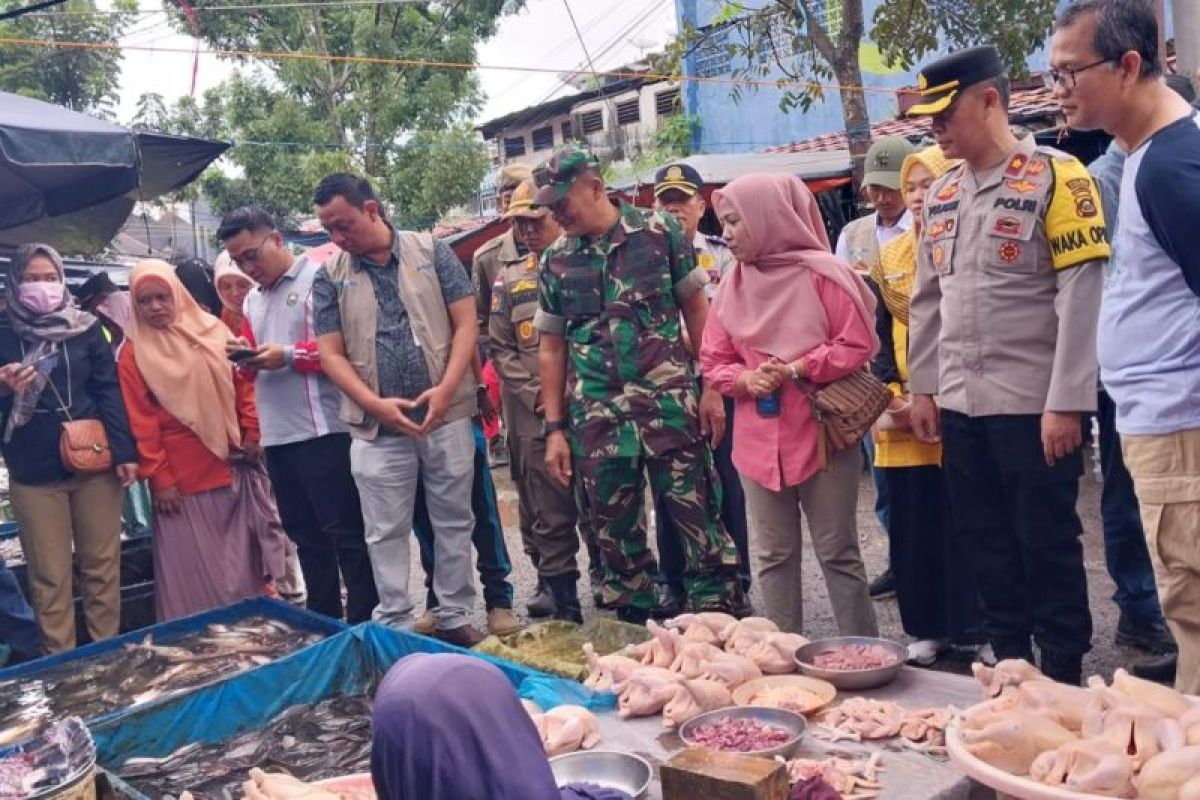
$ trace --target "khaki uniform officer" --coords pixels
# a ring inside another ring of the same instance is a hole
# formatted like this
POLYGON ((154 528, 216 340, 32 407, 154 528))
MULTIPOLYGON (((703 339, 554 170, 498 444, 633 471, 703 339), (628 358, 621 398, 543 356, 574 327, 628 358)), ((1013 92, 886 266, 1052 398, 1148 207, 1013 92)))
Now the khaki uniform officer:
POLYGON ((1082 466, 1081 414, 1095 410, 1097 373, 1095 341, 1104 263, 1110 254, 1096 187, 1079 160, 1012 134, 1008 122, 1008 82, 996 48, 980 47, 954 53, 923 68, 919 81, 924 101, 909 113, 933 115, 932 131, 946 156, 965 160, 933 183, 925 196, 916 285, 911 304, 909 363, 913 430, 921 440, 935 443, 940 415, 945 470, 955 525, 981 596, 984 628, 998 658, 1032 658, 1031 637, 1038 643, 1042 672, 1058 681, 1079 684, 1082 654, 1090 648, 1091 625, 1076 503, 1082 466))
MULTIPOLYGON (((472 276, 475 292, 480 334, 480 346, 487 352, 488 320, 491 306, 491 289, 500 270, 506 265, 522 262, 528 252, 524 244, 518 241, 514 231, 512 227, 503 234, 485 243, 475 252, 472 262, 472 276)), ((521 182, 531 178, 531 169, 523 164, 510 164, 501 169, 499 185, 499 212, 507 218, 506 212, 511 196, 521 182)))
POLYGON ((556 618, 582 622, 576 584, 579 576, 575 557, 579 544, 575 528, 578 515, 573 491, 552 478, 546 465, 538 355, 539 333, 532 323, 538 308, 538 261, 543 250, 562 233, 546 208, 534 208, 531 202, 536 190, 532 180, 522 182, 513 193, 505 217, 513 220, 515 233, 529 246, 529 252, 522 260, 503 264, 492 287, 489 321, 489 353, 501 380, 504 413, 513 467, 522 509, 528 508, 531 516, 527 533, 522 523, 525 550, 530 553, 541 583, 551 588, 556 618))

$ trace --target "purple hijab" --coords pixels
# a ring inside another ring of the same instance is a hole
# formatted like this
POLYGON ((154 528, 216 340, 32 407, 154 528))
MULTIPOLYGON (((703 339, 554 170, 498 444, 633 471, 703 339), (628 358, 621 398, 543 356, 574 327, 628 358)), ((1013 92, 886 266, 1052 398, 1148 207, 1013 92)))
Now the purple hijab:
POLYGON ((399 661, 386 675, 374 699, 371 771, 379 800, 603 800, 625 795, 558 789, 539 735, 510 682, 496 667, 479 658, 454 654, 414 654, 399 661))

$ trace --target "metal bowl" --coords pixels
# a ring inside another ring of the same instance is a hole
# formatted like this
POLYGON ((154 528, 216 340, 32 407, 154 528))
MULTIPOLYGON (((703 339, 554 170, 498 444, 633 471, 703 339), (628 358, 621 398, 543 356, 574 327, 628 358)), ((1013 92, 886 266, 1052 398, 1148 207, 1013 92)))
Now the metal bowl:
POLYGON ((802 674, 827 681, 839 689, 850 690, 863 690, 879 687, 892 681, 899 673, 907 660, 907 648, 902 644, 884 638, 853 636, 844 636, 817 640, 801 647, 796 652, 794 658, 802 674), (897 656, 895 663, 887 666, 863 670, 835 670, 819 668, 812 662, 816 655, 844 645, 875 645, 883 647, 897 656))
POLYGON ((550 759, 550 766, 559 788, 567 784, 585 782, 622 791, 636 800, 643 797, 653 778, 653 771, 650 764, 644 759, 632 754, 613 751, 583 750, 558 756, 550 759))
POLYGON ((711 723, 721 718, 744 719, 753 719, 762 723, 785 729, 791 734, 791 739, 771 749, 744 752, 738 751, 728 751, 736 754, 772 758, 776 756, 790 757, 798 747, 807 727, 807 722, 802 715, 782 709, 764 706, 741 706, 714 710, 695 717, 682 725, 677 732, 688 747, 707 747, 692 740, 692 733, 697 727, 711 723))

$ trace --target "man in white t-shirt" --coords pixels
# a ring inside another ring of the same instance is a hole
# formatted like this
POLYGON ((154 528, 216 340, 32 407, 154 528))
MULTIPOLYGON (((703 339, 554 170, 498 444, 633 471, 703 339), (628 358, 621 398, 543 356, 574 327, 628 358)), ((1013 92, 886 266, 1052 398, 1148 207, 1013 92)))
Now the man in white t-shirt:
POLYGON ((1106 277, 1099 325, 1098 352, 1103 384, 1117 406, 1116 426, 1138 498, 1162 608, 1179 648, 1175 688, 1190 695, 1200 692, 1200 555, 1194 543, 1200 527, 1200 235, 1195 227, 1200 216, 1200 115, 1161 80, 1156 12, 1150 0, 1080 0, 1062 10, 1053 39, 1049 74, 1069 124, 1076 129, 1106 129, 1128 155, 1122 176, 1112 268, 1106 277))

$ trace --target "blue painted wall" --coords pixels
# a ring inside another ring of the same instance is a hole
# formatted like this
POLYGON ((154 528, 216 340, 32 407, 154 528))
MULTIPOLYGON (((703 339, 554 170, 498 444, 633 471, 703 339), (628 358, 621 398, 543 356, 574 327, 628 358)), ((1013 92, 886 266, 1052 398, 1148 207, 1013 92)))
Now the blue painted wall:
MULTIPOLYGON (((785 91, 771 86, 746 87, 736 103, 730 96, 731 84, 692 80, 685 82, 683 96, 686 113, 699 117, 700 127, 693 140, 694 151, 717 153, 751 151, 844 130, 840 98, 837 91, 827 91, 824 100, 815 103, 806 111, 797 108, 785 113, 779 109, 779 102, 785 91)), ((869 91, 873 89, 895 89, 916 84, 916 71, 889 70, 882 62, 876 46, 869 39, 874 12, 886 0, 863 0, 866 33, 860 52, 869 113, 873 124, 894 117, 897 112, 896 94, 889 91, 869 91)), ((731 68, 718 43, 707 50, 698 47, 684 62, 685 76, 729 78, 731 68)), ((686 22, 699 29, 709 25, 723 5, 722 0, 676 0, 676 11, 681 27, 686 22)), ((836 19, 842 0, 813 0, 820 10, 836 19)), ((1030 56, 1030 69, 1037 70, 1047 66, 1047 51, 1043 49, 1030 56)), ((761 8, 770 0, 743 0, 743 6, 761 8)), ((785 78, 776 66, 766 79, 785 78)), ((1167 0, 1168 38, 1170 37, 1170 4, 1167 0)))

